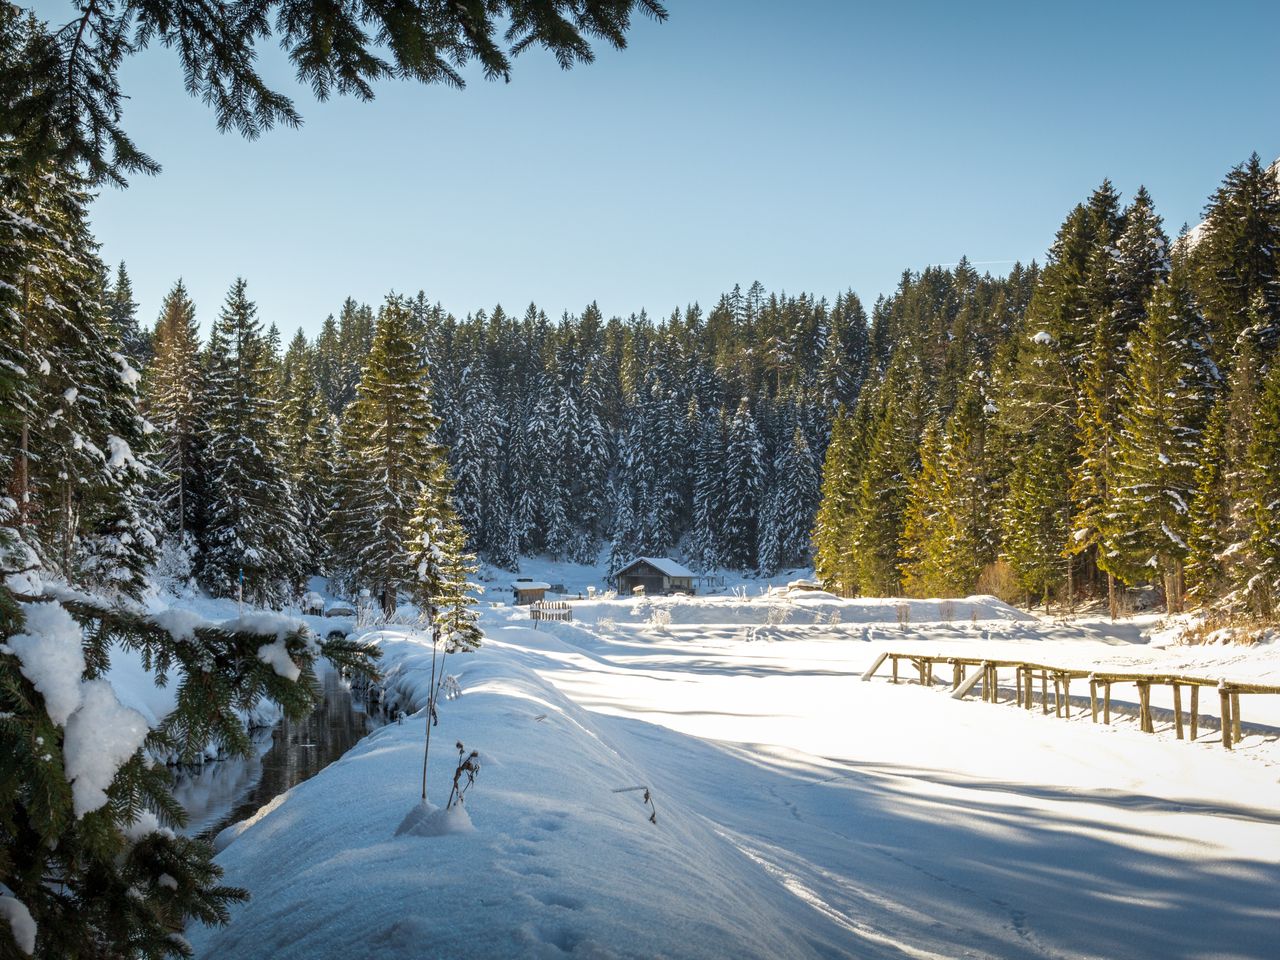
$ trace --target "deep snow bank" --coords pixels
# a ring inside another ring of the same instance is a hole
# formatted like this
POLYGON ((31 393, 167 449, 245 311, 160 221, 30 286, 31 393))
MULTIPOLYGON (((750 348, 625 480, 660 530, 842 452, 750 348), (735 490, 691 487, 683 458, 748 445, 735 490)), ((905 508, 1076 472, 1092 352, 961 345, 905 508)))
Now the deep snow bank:
MULTIPOLYGON (((430 800, 443 805, 456 760, 455 741, 480 750, 483 768, 466 804, 475 832, 427 838, 394 834, 419 797, 424 718, 382 728, 317 777, 296 787, 235 837, 219 858, 229 883, 248 887, 253 896, 225 929, 189 931, 198 956, 221 960, 366 956, 379 958, 560 956, 625 957, 801 957, 827 954, 839 937, 800 900, 778 898, 774 881, 678 797, 658 792, 656 826, 637 792, 616 792, 653 783, 651 773, 614 747, 595 720, 522 663, 521 647, 552 658, 574 652, 548 633, 516 626, 492 630, 498 642, 476 653, 450 658, 443 670, 459 677, 462 696, 440 704, 440 725, 433 731, 430 800)), ((407 703, 423 702, 430 669, 430 646, 406 632, 380 632, 389 684, 407 703)))

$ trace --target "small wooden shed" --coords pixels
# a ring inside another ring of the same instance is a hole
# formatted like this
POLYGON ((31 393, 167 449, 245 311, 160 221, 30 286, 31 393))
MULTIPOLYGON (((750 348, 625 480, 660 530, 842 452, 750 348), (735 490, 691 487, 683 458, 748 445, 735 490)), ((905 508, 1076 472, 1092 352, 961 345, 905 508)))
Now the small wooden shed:
POLYGON ((645 594, 660 595, 674 593, 694 594, 694 573, 670 558, 660 558, 638 557, 619 570, 614 579, 616 591, 621 595, 632 593, 639 587, 643 587, 645 594))
POLYGON ((511 585, 515 605, 528 605, 544 599, 545 594, 550 588, 550 584, 525 578, 519 578, 511 585))

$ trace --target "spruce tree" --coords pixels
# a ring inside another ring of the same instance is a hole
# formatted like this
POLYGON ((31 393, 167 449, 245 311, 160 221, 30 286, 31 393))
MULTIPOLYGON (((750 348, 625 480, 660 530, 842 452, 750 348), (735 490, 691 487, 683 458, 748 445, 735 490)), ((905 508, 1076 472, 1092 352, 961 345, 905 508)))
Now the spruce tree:
POLYGON ((201 533, 199 500, 200 460, 207 428, 206 397, 195 308, 182 281, 178 279, 163 301, 153 337, 155 354, 144 378, 144 392, 148 416, 158 430, 158 499, 166 528, 180 539, 201 533))
POLYGON ((337 514, 339 554, 336 560, 350 588, 369 588, 378 599, 385 614, 394 614, 400 592, 417 579, 409 526, 424 488, 439 477, 444 454, 433 439, 438 425, 430 400, 430 373, 421 351, 411 336, 412 315, 405 298, 391 294, 380 309, 371 347, 354 401, 346 413, 341 433, 343 452, 341 506, 337 514))
POLYGON ((754 418, 748 402, 744 396, 729 423, 723 477, 723 490, 721 532, 723 565, 728 569, 748 570, 756 567, 757 531, 764 453, 754 418))
POLYGON ((1214 390, 1213 368, 1207 354, 1203 321, 1180 274, 1156 287, 1148 301, 1145 317, 1135 336, 1131 361, 1124 378, 1125 396, 1117 429, 1116 463, 1112 497, 1104 520, 1102 539, 1109 567, 1131 584, 1150 576, 1161 581, 1169 613, 1182 609, 1184 567, 1190 548, 1195 479, 1205 453, 1203 433, 1214 390))
POLYGON ((214 596, 242 596, 254 603, 276 607, 290 598, 307 571, 307 548, 301 536, 297 501, 288 474, 269 348, 243 278, 235 280, 210 336, 205 369, 210 408, 207 462, 209 469, 209 500, 198 573, 202 583, 214 596))

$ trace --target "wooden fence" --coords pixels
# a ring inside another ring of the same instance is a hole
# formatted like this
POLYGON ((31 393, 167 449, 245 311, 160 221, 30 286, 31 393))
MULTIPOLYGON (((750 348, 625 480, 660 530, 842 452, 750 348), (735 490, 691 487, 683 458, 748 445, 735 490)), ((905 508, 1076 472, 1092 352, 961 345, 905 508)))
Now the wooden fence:
POLYGON ((557 601, 541 600, 531 604, 531 619, 536 622, 541 621, 558 621, 567 622, 572 620, 572 612, 569 602, 561 600, 557 601))
POLYGON ((885 652, 861 677, 868 682, 888 659, 892 664, 892 683, 899 683, 901 661, 907 661, 917 674, 919 683, 928 686, 947 682, 945 675, 935 680, 935 667, 951 667, 950 688, 954 699, 962 699, 980 686, 984 702, 1000 703, 1000 670, 1013 670, 1013 703, 1033 710, 1034 690, 1038 678, 1042 713, 1049 714, 1049 683, 1053 683, 1053 700, 1055 716, 1071 717, 1070 685, 1072 680, 1088 680, 1092 721, 1097 724, 1100 712, 1105 725, 1110 723, 1113 684, 1133 684, 1137 687, 1140 729, 1154 734, 1150 692, 1153 685, 1171 686, 1175 732, 1178 739, 1197 739, 1200 720, 1200 690, 1206 687, 1218 690, 1222 745, 1229 750, 1241 738, 1240 699, 1243 694, 1280 694, 1280 686, 1222 680, 1178 674, 1171 674, 1085 670, 1048 665, 1033 662, 885 652), (1184 713, 1182 694, 1184 686, 1189 692, 1188 710, 1184 713))

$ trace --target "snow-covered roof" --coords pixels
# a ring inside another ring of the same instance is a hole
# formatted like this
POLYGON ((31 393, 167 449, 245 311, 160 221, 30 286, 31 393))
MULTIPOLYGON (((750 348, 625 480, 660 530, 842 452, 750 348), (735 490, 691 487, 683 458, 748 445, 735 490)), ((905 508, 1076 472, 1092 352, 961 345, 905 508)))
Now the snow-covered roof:
POLYGON ((550 590, 550 584, 545 582, 528 580, 519 580, 512 584, 512 590, 550 590))
POLYGON ((692 578, 695 574, 680 564, 669 558, 638 557, 618 572, 621 573, 642 562, 649 564, 669 577, 692 578))

